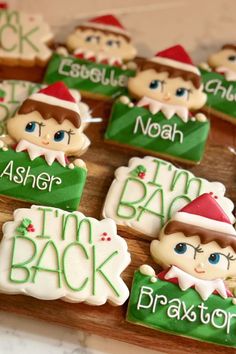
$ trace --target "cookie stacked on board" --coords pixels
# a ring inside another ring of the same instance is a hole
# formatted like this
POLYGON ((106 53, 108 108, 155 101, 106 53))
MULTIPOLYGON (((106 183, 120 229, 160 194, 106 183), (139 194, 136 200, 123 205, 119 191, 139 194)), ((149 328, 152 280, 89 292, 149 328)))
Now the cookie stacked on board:
POLYGON ((1 71, 0 100, 1 123, 0 152, 0 195, 28 203, 25 207, 14 211, 13 218, 3 225, 3 236, 0 246, 0 291, 7 294, 24 294, 42 300, 60 299, 74 303, 82 302, 99 306, 107 302, 121 307, 130 296, 126 318, 128 322, 217 344, 236 347, 236 302, 233 289, 228 287, 226 280, 236 277, 236 233, 233 201, 227 197, 224 185, 209 178, 203 178, 189 170, 190 166, 204 162, 204 152, 210 130, 210 119, 222 118, 234 124, 234 91, 236 50, 234 45, 226 45, 197 68, 184 47, 179 44, 157 52, 152 58, 138 58, 131 35, 115 16, 108 14, 80 22, 64 43, 55 43, 51 29, 41 16, 21 13, 13 9, 1 9, 0 26, 2 36, 0 54, 1 71), (132 257, 125 242, 131 237, 137 244, 142 239, 145 244, 150 243, 150 253, 153 259, 164 270, 159 272, 149 265, 140 263, 134 275, 132 288, 125 281, 132 257), (99 197, 99 208, 91 212, 89 203, 95 203, 96 193, 99 197), (115 173, 115 177, 109 189, 105 187, 115 173), (181 167, 173 165, 169 160, 185 164, 181 167), (88 217, 78 210, 88 210, 88 217), (85 197, 80 205, 84 190, 85 197))

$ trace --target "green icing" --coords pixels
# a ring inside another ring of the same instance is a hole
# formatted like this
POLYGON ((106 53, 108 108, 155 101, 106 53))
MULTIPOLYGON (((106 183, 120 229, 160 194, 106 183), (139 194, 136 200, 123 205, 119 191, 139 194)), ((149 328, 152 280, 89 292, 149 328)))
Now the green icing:
POLYGON ((48 165, 44 158, 39 157, 32 161, 30 159, 27 152, 16 152, 11 149, 7 151, 0 150, 0 194, 18 199, 24 200, 33 203, 59 208, 70 211, 77 210, 82 195, 87 173, 85 169, 77 167, 71 170, 68 166, 64 167, 57 162, 54 162, 52 166, 48 165))
POLYGON ((224 76, 218 73, 201 70, 202 79, 204 86, 204 90, 207 95, 207 104, 206 102, 207 107, 212 108, 217 111, 231 116, 231 118, 236 118, 236 82, 231 81, 227 81, 224 76))
POLYGON ((54 54, 48 65, 44 80, 48 85, 59 81, 63 81, 70 88, 114 98, 128 93, 127 88, 127 82, 129 77, 135 76, 135 71, 131 70, 123 70, 122 68, 108 65, 95 63, 87 60, 76 58, 72 56, 65 57, 58 54, 54 54))
POLYGON ((176 285, 172 283, 160 280, 155 283, 151 283, 149 276, 145 276, 136 270, 134 277, 127 315, 127 321, 145 326, 162 331, 167 332, 205 341, 227 346, 236 347, 236 305, 233 304, 231 298, 224 299, 220 296, 216 295, 211 295, 207 301, 203 301, 199 295, 194 289, 190 289, 183 291, 176 285))
POLYGON ((109 123, 105 135, 106 140, 131 147, 157 153, 165 154, 180 159, 190 161, 196 163, 200 162, 203 156, 205 145, 207 139, 210 126, 209 121, 203 122, 191 121, 184 123, 179 117, 175 116, 168 121, 161 112, 154 115, 147 109, 139 107, 133 107, 131 108, 124 104, 116 102, 113 107, 109 123))

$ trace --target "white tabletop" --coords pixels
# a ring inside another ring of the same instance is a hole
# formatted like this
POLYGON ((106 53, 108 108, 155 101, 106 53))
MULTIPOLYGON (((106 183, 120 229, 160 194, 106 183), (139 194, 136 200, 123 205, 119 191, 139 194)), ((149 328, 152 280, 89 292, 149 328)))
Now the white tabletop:
MULTIPOLYGON (((42 13, 51 25, 56 34, 56 38, 62 40, 77 23, 81 19, 103 13, 112 13, 117 15, 133 35, 140 55, 151 56, 157 51, 178 43, 183 44, 191 53, 196 62, 205 60, 208 53, 226 43, 235 42, 236 6, 236 0, 112 0, 87 1, 81 0, 42 0, 38 1, 32 0, 8 0, 11 5, 29 12, 42 13)), ((86 334, 75 330, 57 326, 7 313, 0 313, 0 354, 81 354, 103 354, 107 353, 112 354, 128 353, 133 354, 144 354, 159 353, 108 339, 86 334)))

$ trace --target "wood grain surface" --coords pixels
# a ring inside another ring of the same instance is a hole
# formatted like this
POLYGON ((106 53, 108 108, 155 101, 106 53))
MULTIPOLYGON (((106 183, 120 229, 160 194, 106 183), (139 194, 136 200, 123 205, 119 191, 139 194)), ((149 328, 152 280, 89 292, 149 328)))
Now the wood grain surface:
MULTIPOLYGON (((18 296, 0 295, 0 310, 16 313, 20 315, 26 315, 62 325, 80 329, 103 336, 112 338, 142 346, 146 348, 156 349, 160 352, 171 354, 194 353, 221 354, 236 353, 235 349, 221 347, 163 333, 146 328, 130 324, 125 321, 127 303, 121 307, 113 307, 108 304, 98 307, 81 304, 72 304, 61 301, 41 301, 25 296, 18 296)), ((88 177, 83 196, 80 211, 89 216, 100 218, 102 208, 106 194, 113 179, 113 175, 116 168, 122 165, 127 165, 129 158, 136 156, 144 156, 145 154, 108 145, 102 141, 110 110, 110 104, 92 100, 87 100, 93 111, 93 116, 102 116, 105 120, 100 124, 91 124, 87 130, 87 134, 92 142, 92 146, 84 156, 88 169, 88 177)), ((226 122, 212 118, 212 128, 204 159, 200 165, 191 167, 191 171, 197 175, 213 181, 217 180, 225 184, 227 188, 227 194, 236 204, 236 127, 226 122)), ((149 255, 149 241, 123 231, 119 233, 126 239, 132 259, 132 263, 122 275, 125 281, 130 288, 134 270, 144 263, 154 265, 149 255)), ((27 203, 0 197, 0 227, 4 221, 11 220, 14 209, 21 207, 30 206, 27 203)))

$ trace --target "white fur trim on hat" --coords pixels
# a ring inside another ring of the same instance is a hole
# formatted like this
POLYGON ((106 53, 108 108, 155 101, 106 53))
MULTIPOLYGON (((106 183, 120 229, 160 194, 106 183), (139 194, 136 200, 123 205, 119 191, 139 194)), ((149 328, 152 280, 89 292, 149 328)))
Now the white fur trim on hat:
POLYGON ((236 231, 233 226, 232 224, 214 220, 201 216, 184 212, 177 212, 171 219, 171 221, 176 221, 181 222, 195 226, 201 227, 213 231, 220 232, 236 236, 236 231))
POLYGON ((174 60, 167 58, 160 57, 156 56, 151 59, 151 61, 156 63, 161 64, 172 67, 189 72, 191 72, 199 76, 200 76, 200 72, 198 68, 196 66, 189 64, 184 63, 174 60))
POLYGON ((68 102, 70 101, 60 99, 53 96, 50 96, 43 93, 33 93, 29 98, 29 99, 40 102, 45 103, 56 106, 62 107, 73 111, 79 114, 80 114, 80 112, 78 106, 76 102, 68 102))
POLYGON ((130 37, 130 36, 129 32, 121 28, 119 28, 115 26, 102 24, 100 23, 96 23, 87 21, 82 23, 81 26, 83 26, 100 30, 105 30, 117 33, 118 34, 124 35, 128 37, 130 37))

